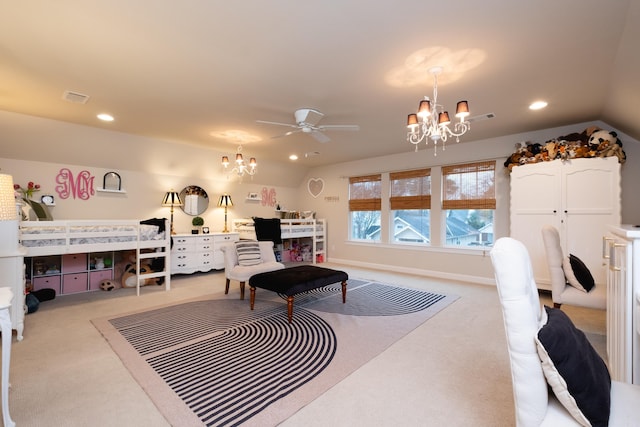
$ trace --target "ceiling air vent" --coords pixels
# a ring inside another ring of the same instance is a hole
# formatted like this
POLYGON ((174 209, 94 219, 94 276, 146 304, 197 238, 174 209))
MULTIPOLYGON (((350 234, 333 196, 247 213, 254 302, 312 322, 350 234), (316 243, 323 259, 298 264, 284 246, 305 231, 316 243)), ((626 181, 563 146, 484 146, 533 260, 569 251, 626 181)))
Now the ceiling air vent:
POLYGON ((67 90, 63 94, 62 98, 67 101, 70 102, 78 104, 85 104, 89 101, 89 96, 87 95, 72 91, 67 90))
POLYGON ((467 118, 466 121, 471 122, 480 121, 495 118, 495 114, 493 113, 487 113, 485 114, 484 114, 467 118))

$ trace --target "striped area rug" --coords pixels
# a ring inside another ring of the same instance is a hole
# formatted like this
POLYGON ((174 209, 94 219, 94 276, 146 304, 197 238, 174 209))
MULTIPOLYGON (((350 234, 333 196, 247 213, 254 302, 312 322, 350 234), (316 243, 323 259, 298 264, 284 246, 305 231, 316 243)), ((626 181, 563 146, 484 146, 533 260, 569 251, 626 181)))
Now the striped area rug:
POLYGON ((292 325, 287 322, 286 303, 273 293, 258 289, 254 311, 250 311, 248 302, 230 298, 193 301, 107 319, 97 319, 92 321, 172 426, 229 426, 242 425, 269 426, 278 424, 456 299, 455 297, 351 278, 348 285, 347 302, 342 304, 340 283, 296 296, 292 325))

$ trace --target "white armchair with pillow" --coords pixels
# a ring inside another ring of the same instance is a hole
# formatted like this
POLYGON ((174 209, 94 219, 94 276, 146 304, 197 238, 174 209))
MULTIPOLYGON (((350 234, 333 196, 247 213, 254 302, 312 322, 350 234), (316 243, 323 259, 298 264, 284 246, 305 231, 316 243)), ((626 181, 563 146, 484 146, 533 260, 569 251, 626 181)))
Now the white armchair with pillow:
POLYGON ((542 227, 542 233, 550 276, 554 307, 559 308, 563 304, 606 310, 606 284, 601 284, 596 285, 587 267, 574 255, 565 256, 562 249, 558 230, 549 224, 542 227))
POLYGON ((497 287, 502 310, 510 360, 517 426, 636 426, 640 421, 640 387, 624 383, 611 381, 605 364, 588 342, 582 332, 575 328, 567 316, 558 309, 541 307, 528 253, 522 242, 506 237, 497 240, 491 252, 497 287), (553 392, 549 392, 548 385, 552 388, 553 392))
POLYGON ((285 265, 276 261, 275 255, 273 249, 274 244, 270 241, 253 241, 242 240, 221 246, 225 261, 225 276, 226 280, 225 291, 225 295, 229 293, 230 280, 236 280, 240 282, 240 299, 244 300, 245 283, 254 275, 260 273, 284 269, 285 265))

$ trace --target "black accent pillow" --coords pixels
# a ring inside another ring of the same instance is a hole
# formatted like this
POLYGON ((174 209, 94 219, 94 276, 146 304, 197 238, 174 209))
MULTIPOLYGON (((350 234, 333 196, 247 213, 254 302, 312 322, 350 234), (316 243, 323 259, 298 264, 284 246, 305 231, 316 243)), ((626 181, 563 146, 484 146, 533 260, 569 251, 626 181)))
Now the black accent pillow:
POLYGON ((602 359, 591 345, 582 331, 576 328, 567 315, 559 309, 544 306, 548 319, 541 328, 535 338, 545 377, 558 399, 577 421, 583 425, 591 425, 595 427, 608 425, 610 410, 610 399, 611 379, 607 367, 602 359))
POLYGON ((577 256, 570 254, 563 262, 563 269, 568 283, 572 286, 582 291, 587 292, 591 291, 595 286, 595 282, 592 275, 587 267, 577 256))

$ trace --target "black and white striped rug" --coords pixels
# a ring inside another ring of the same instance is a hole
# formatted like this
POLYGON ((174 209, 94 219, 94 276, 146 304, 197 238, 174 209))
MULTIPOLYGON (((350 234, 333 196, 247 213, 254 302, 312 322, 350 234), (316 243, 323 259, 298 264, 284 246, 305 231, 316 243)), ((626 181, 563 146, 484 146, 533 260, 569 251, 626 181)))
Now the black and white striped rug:
POLYGON ((276 425, 456 299, 448 296, 373 282, 351 279, 348 286, 347 303, 342 305, 340 284, 295 296, 293 323, 287 323, 286 304, 274 294, 263 290, 257 290, 255 309, 251 312, 248 302, 230 298, 192 301, 110 319, 97 319, 94 323, 171 424, 177 426, 276 425))

